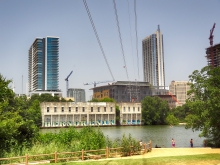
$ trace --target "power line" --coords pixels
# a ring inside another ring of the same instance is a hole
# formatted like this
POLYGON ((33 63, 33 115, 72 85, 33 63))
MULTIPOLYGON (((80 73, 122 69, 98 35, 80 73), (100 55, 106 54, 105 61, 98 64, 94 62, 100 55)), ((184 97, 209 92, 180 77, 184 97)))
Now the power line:
POLYGON ((130 91, 129 89, 130 97, 130 102, 131 100, 131 83, 130 83, 128 74, 126 62, 124 53, 122 40, 121 35, 119 22, 118 17, 116 5, 115 0, 113 0, 114 7, 116 19, 118 31, 120 41, 122 53, 124 62, 124 67, 126 71, 127 78, 129 82, 129 87, 130 91))
POLYGON ((116 5, 115 0, 113 0, 114 7, 115 13, 117 24, 119 36, 121 47, 123 57, 125 70, 126 70, 127 79, 129 80, 128 72, 127 69, 125 57, 123 47, 121 35, 119 23, 118 18, 116 5))
POLYGON ((139 62, 138 49, 138 41, 137 28, 137 20, 136 7, 136 0, 134 0, 134 6, 135 20, 135 24, 136 38, 136 46, 137 56, 137 60, 138 74, 138 79, 140 79, 139 72, 139 62))
POLYGON ((110 73, 112 77, 113 81, 115 81, 114 77, 112 73, 106 57, 105 54, 104 50, 103 49, 102 45, 97 32, 96 29, 96 28, 91 15, 87 4, 86 0, 83 0, 84 4, 85 7, 89 18, 92 26, 93 28, 93 30, 95 34, 97 40, 99 44, 99 46, 101 50, 102 54, 104 58, 110 73))
POLYGON ((134 55, 133 51, 134 53, 133 48, 133 43, 131 29, 131 24, 130 17, 130 13, 129 0, 127 0, 128 8, 129 21, 130 33, 131 42, 132 54, 133 66, 135 78, 136 76, 135 70, 134 59, 134 55))

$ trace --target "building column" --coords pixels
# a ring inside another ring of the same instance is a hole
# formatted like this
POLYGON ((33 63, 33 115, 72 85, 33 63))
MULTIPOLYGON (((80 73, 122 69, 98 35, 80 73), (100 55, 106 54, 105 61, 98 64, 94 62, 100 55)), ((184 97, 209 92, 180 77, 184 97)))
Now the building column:
POLYGON ((137 123, 137 112, 136 114, 136 125, 137 123))
POLYGON ((95 119, 94 123, 96 126, 96 113, 95 115, 95 119))
POLYGON ((60 113, 58 116, 58 123, 60 127, 60 113))
POLYGON ((42 115, 42 127, 44 127, 45 121, 45 117, 43 113, 42 115))
POLYGON ((108 125, 110 125, 109 122, 109 113, 108 116, 108 125))
POLYGON ((50 115, 50 127, 52 127, 52 115, 50 115))

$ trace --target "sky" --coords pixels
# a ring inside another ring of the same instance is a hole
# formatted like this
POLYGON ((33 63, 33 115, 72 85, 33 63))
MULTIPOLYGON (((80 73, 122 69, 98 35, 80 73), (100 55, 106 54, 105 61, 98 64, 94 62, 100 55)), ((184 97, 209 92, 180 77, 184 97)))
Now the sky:
MULTIPOLYGON (((128 76, 124 67, 124 63, 118 31, 113 2, 112 0, 86 0, 107 60, 113 75, 113 78, 110 73, 96 38, 84 5, 83 0, 13 0, 0 0, 0 74, 9 79, 13 80, 15 89, 15 93, 26 93, 26 84, 28 81, 28 50, 37 37, 55 36, 59 37, 59 87, 63 92, 63 96, 66 96, 66 84, 65 79, 72 70, 73 72, 69 79, 69 88, 85 88, 87 101, 91 99, 93 85, 84 85, 82 84, 97 81, 112 81, 114 76, 114 81, 143 81, 142 50, 142 40, 156 31, 159 24, 163 34, 164 46, 165 84, 168 87, 172 80, 179 81, 183 80, 188 82, 188 76, 195 70, 201 70, 207 63, 205 56, 205 48, 209 47, 209 40, 210 30, 215 22, 216 24, 214 31, 214 44, 220 43, 220 0, 136 0, 137 32, 137 39, 138 47, 136 50, 136 38, 135 23, 134 0, 116 0, 117 12, 128 76)), ((96 86, 106 85, 108 83, 101 83, 96 86)))

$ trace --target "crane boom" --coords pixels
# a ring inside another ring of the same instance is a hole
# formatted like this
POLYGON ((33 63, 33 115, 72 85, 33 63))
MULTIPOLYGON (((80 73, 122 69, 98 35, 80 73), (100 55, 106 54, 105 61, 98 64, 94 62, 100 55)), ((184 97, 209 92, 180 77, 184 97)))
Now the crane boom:
POLYGON ((68 80, 71 75, 73 71, 72 70, 68 76, 67 76, 65 80, 66 82, 66 93, 67 91, 66 96, 67 98, 68 96, 69 83, 68 80))
POLYGON ((175 103, 176 101, 180 106, 180 102, 175 98, 177 97, 173 96, 169 91, 168 94, 169 95, 171 96, 174 101, 175 99, 175 103))
POLYGON ((74 71, 71 71, 69 75, 66 77, 65 81, 68 81, 68 79, 72 73, 74 71))
POLYGON ((106 81, 96 81, 89 83, 84 83, 84 85, 90 85, 94 84, 94 89, 96 86, 96 84, 109 82, 113 82, 108 80, 106 81))
POLYGON ((210 65, 214 67, 215 65, 214 57, 213 46, 213 41, 214 35, 213 34, 215 26, 215 24, 214 22, 212 29, 210 30, 210 34, 209 38, 210 42, 210 50, 209 48, 210 52, 209 50, 209 55, 207 55, 208 60, 209 64, 212 64, 210 65))
POLYGON ((213 34, 215 26, 215 22, 211 30, 210 31, 210 37, 209 38, 211 47, 213 45, 213 41, 214 35, 213 34))

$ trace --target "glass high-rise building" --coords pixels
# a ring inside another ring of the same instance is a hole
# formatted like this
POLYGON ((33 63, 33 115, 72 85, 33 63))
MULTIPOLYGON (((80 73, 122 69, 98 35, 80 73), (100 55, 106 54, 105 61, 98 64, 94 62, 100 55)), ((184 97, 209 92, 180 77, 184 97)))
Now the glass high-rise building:
POLYGON ((29 50, 29 56, 28 63, 29 61, 29 66, 28 70, 29 74, 28 80, 29 92, 38 91, 58 91, 59 85, 59 80, 58 82, 59 76, 59 38, 57 37, 47 37, 45 38, 36 38, 29 50))
POLYGON ((164 56, 163 39, 163 35, 160 29, 159 24, 158 27, 157 31, 153 34, 149 36, 142 40, 142 51, 143 69, 144 81, 147 82, 148 82, 153 86, 161 88, 165 88, 165 80, 164 61, 164 56))

